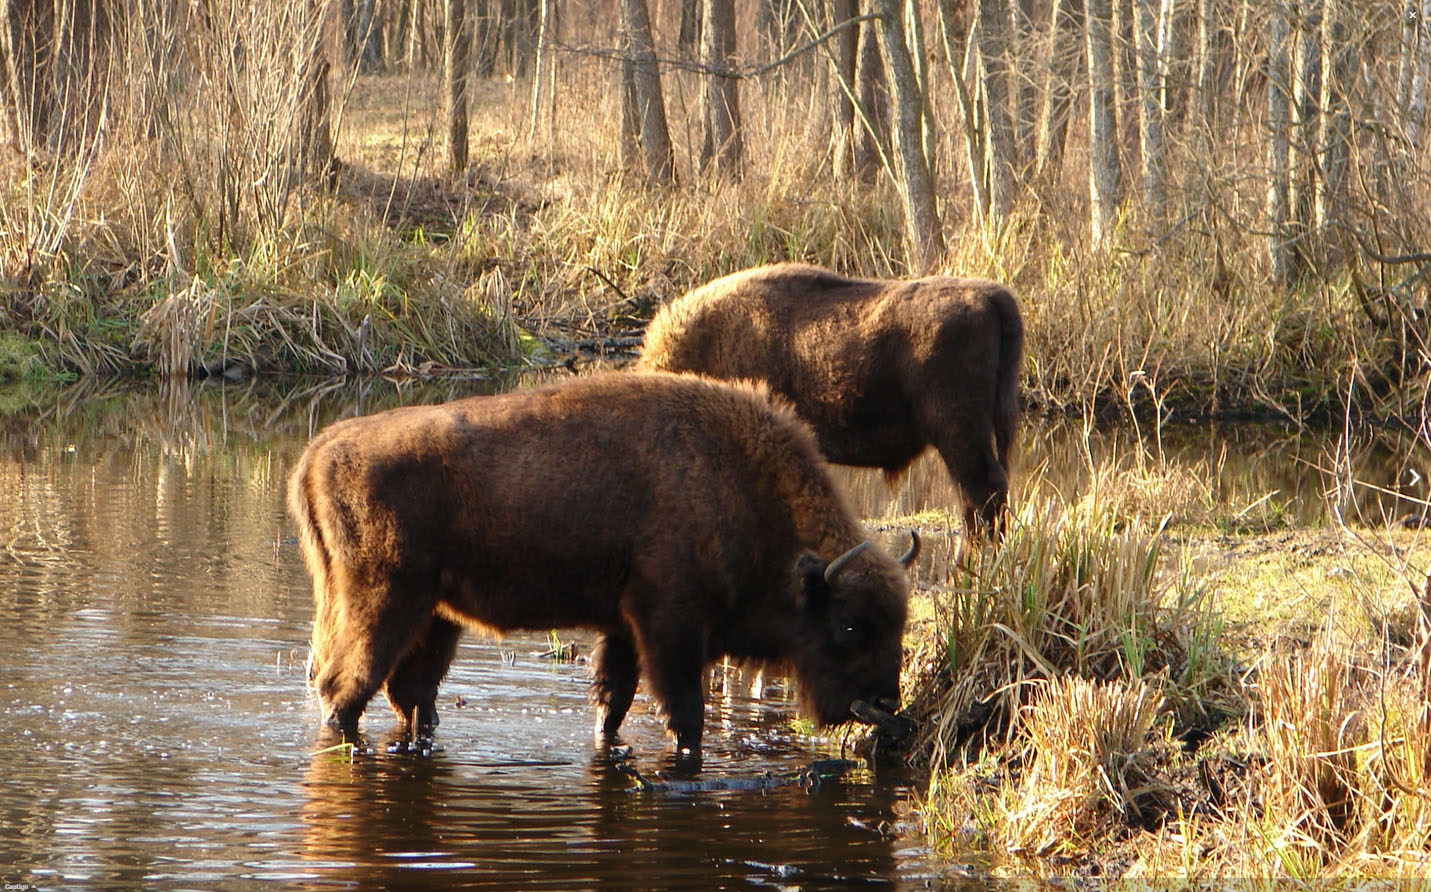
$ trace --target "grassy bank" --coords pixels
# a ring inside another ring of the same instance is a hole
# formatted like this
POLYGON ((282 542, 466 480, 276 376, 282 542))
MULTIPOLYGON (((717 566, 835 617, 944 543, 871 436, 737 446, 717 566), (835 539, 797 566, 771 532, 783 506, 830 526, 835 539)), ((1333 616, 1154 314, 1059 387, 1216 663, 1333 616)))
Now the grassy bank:
MULTIPOLYGON (((688 174, 672 189, 652 189, 621 174, 613 127, 591 127, 591 109, 614 109, 604 76, 572 77, 564 86, 551 139, 528 141, 526 85, 478 80, 473 108, 473 162, 463 176, 443 173, 433 78, 395 74, 358 77, 343 99, 335 192, 286 181, 283 153, 235 159, 237 135, 201 118, 148 139, 97 141, 86 154, 7 159, 0 198, 0 254, 4 268, 0 329, 28 344, 4 374, 95 375, 277 372, 414 374, 566 360, 606 345, 630 346, 655 306, 716 275, 776 259, 801 259, 876 277, 903 274, 898 200, 886 177, 868 184, 832 178, 821 132, 789 104, 766 105, 748 120, 749 173, 738 182, 710 182, 688 174)), ((1021 292, 1029 339, 1025 382, 1031 402, 1042 405, 1270 412, 1305 418, 1349 402, 1382 416, 1418 418, 1428 376, 1417 333, 1388 305, 1369 305, 1364 273, 1332 272, 1287 290, 1272 287, 1256 232, 1208 222, 1159 235, 1143 228, 1132 205, 1113 247, 1097 252, 1088 245, 1084 188, 1070 166, 1067 177, 1041 185, 996 239, 963 211, 958 189, 945 197, 949 248, 941 270, 1010 281, 1021 292)), ((693 78, 673 72, 671 120, 691 151, 693 78)), ((266 126, 284 126, 276 108, 266 126)))
POLYGON ((1283 528, 1273 513, 1205 500, 1184 467, 1147 462, 1140 467, 1103 465, 1080 494, 1056 493, 1035 477, 1026 482, 1010 536, 970 564, 926 579, 921 602, 928 611, 912 632, 905 693, 921 730, 910 754, 933 769, 922 815, 930 840, 941 852, 992 863, 996 874, 1077 877, 1258 877, 1346 882, 1424 875, 1431 862, 1431 760, 1431 598, 1425 573, 1431 549, 1425 532, 1390 525, 1283 528))

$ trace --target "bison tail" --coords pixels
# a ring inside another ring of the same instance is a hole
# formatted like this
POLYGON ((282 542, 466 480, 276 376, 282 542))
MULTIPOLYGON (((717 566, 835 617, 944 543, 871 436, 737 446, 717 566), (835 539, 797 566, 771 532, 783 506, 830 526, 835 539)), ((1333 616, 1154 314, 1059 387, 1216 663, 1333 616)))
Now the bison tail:
POLYGON ((311 480, 311 452, 305 452, 290 478, 288 493, 288 510, 298 527, 299 545, 313 583, 315 607, 313 634, 308 662, 308 679, 312 683, 316 671, 327 662, 328 643, 338 607, 330 593, 330 558, 321 527, 316 516, 310 490, 311 480))
POLYGON ((1024 344, 1023 323, 1016 299, 1009 290, 1000 288, 994 295, 993 301, 1000 320, 1001 335, 993 422, 998 458, 1006 473, 1009 465, 1009 452, 1017 431, 1020 414, 1020 382, 1024 344))

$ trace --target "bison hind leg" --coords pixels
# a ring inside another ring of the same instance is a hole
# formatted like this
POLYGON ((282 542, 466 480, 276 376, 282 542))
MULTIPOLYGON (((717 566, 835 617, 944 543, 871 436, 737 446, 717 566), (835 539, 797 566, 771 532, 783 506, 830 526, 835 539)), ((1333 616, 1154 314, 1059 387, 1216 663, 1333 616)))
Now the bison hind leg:
POLYGON ((593 674, 590 698, 596 710, 595 734, 600 739, 610 739, 615 737, 633 700, 639 677, 639 659, 633 643, 628 635, 618 632, 607 632, 598 639, 592 656, 593 674))
POLYGON ((952 480, 958 489, 963 503, 964 529, 966 539, 979 539, 991 534, 995 538, 1001 535, 1007 500, 1008 482, 1007 470, 994 451, 991 429, 968 436, 947 438, 938 444, 938 450, 952 480))
POLYGON ((415 731, 429 730, 437 726, 436 698, 439 685, 446 675, 455 656, 462 629, 456 622, 434 615, 430 622, 393 669, 384 685, 384 692, 390 705, 402 721, 415 731))

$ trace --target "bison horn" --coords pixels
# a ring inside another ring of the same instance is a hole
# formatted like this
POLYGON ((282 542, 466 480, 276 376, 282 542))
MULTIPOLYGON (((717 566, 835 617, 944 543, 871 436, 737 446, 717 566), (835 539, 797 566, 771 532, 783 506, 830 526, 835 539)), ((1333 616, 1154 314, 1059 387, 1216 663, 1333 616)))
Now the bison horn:
POLYGON ((849 562, 871 545, 870 541, 865 541, 850 549, 832 561, 827 567, 824 573, 825 582, 829 585, 833 586, 837 577, 849 562))
POLYGON ((921 541, 917 533, 911 528, 910 533, 912 540, 911 546, 899 559, 899 563, 906 568, 910 567, 921 550, 921 541))

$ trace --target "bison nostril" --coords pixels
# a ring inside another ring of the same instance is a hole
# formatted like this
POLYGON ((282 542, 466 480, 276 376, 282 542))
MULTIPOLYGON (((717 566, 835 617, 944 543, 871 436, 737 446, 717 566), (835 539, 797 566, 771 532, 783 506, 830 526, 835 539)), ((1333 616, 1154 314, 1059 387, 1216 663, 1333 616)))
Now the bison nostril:
POLYGON ((876 706, 890 713, 894 713, 898 712, 900 705, 898 698, 882 698, 875 701, 876 706))

